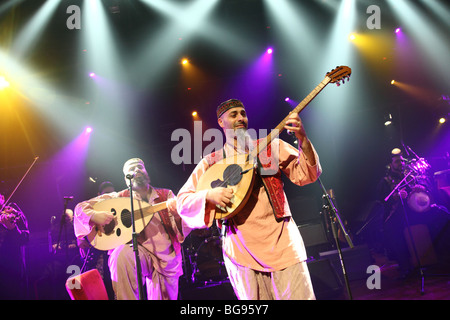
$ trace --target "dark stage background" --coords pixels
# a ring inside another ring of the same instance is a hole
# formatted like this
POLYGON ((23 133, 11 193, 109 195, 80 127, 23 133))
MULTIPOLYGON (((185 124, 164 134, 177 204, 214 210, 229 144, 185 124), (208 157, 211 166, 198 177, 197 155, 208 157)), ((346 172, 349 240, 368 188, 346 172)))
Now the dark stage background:
MULTIPOLYGON (((256 0, 190 1, 62 1, 46 11, 39 10, 52 1, 2 1, 0 5, 0 73, 11 85, 0 92, 0 192, 9 197, 35 158, 39 158, 11 198, 28 216, 31 235, 30 248, 38 246, 45 251, 47 232, 51 217, 62 215, 65 196, 74 196, 68 207, 73 210, 76 203, 96 195, 99 182, 111 180, 118 190, 125 188, 121 165, 130 157, 141 157, 145 162, 153 184, 178 192, 195 166, 193 138, 190 163, 174 165, 171 153, 179 141, 172 141, 173 131, 184 128, 194 135, 194 120, 202 120, 202 130, 218 128, 214 111, 220 102, 230 98, 240 98, 246 106, 250 127, 257 130, 274 128, 336 65, 347 65, 352 68, 352 80, 339 87, 329 84, 301 114, 308 135, 319 154, 323 170, 322 180, 327 189, 333 189, 341 215, 349 224, 350 231, 355 231, 364 223, 373 204, 376 185, 383 176, 393 148, 407 145, 431 164, 430 177, 436 172, 449 169, 450 133, 448 123, 439 124, 438 119, 450 113, 449 6, 447 1, 312 1, 260 1, 256 0), (81 29, 68 29, 67 22, 75 11, 66 12, 70 5, 77 5, 81 14, 81 29), (367 23, 372 14, 366 10, 375 3, 380 10, 380 29, 369 29, 367 23), (386 127, 383 120, 386 114, 392 114, 393 125, 386 127), (86 136, 83 131, 87 125, 94 130, 86 136), (186 66, 180 62, 183 58, 190 60, 186 66), (353 41, 348 38, 352 32, 356 35, 353 41), (270 55, 265 52, 269 47, 274 49, 270 55)), ((297 224, 321 220, 322 192, 318 183, 300 188, 286 181, 286 192, 297 224)), ((285 132, 280 137, 295 143, 285 132)), ((203 140, 202 149, 211 143, 203 140)))

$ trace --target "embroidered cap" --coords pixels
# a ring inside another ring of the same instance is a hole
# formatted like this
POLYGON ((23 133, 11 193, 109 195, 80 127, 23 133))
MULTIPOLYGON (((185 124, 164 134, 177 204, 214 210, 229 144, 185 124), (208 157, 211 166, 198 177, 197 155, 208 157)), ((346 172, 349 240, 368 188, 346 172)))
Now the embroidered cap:
POLYGON ((217 108, 217 118, 221 118, 219 117, 228 110, 232 108, 239 107, 245 108, 243 104, 240 100, 234 99, 229 99, 229 100, 222 102, 217 108))

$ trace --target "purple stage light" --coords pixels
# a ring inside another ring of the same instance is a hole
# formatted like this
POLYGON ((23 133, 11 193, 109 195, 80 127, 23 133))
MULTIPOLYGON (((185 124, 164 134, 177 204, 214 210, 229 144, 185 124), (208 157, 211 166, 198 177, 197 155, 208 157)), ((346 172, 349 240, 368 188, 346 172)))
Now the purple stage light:
POLYGON ((85 134, 90 134, 92 132, 92 128, 91 127, 87 127, 85 130, 85 134))
POLYGON ((273 53, 273 49, 272 48, 268 48, 267 50, 267 54, 272 54, 273 53))
POLYGON ((97 75, 93 72, 92 72, 88 74, 90 75, 89 76, 92 78, 93 78, 97 75))
POLYGON ((401 28, 400 27, 395 29, 395 33, 398 34, 401 32, 401 28))

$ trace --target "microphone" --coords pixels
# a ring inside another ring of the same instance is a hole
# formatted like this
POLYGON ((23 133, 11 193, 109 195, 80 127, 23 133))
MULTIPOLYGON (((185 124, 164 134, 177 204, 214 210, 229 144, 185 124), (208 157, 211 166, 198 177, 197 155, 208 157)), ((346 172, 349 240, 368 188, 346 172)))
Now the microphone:
POLYGON ((64 196, 64 200, 69 200, 67 201, 73 200, 74 197, 72 196, 64 196))
POLYGON ((134 179, 135 175, 133 172, 131 172, 127 174, 126 177, 126 178, 132 180, 130 179, 134 179))

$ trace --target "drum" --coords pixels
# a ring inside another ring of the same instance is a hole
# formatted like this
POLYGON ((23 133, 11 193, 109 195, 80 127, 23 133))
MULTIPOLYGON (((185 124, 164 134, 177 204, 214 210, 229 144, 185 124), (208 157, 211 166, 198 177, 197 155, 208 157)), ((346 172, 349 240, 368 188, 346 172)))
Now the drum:
POLYGON ((408 194, 407 203, 409 207, 409 208, 416 212, 420 213, 428 211, 431 207, 432 201, 430 192, 423 186, 421 185, 417 185, 412 188, 412 191, 408 194))
POLYGON ((220 282, 226 279, 227 275, 223 259, 221 241, 219 236, 212 236, 205 239, 203 243, 198 248, 194 256, 193 280, 195 284, 203 285, 212 284, 216 282, 220 282))

